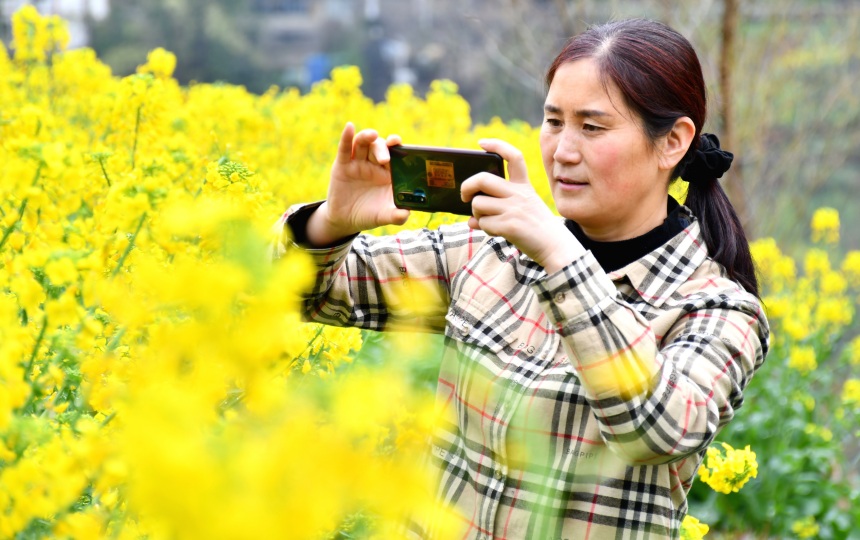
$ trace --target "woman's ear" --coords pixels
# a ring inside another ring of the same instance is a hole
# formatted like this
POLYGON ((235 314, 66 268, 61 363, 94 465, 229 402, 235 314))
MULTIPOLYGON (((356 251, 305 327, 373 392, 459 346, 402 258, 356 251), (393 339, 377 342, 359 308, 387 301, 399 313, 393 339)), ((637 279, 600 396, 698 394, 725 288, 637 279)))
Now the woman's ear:
POLYGON ((695 125, 691 119, 685 116, 678 119, 670 131, 665 137, 663 146, 659 161, 659 165, 661 169, 670 171, 674 169, 687 152, 692 142, 696 132, 695 125))

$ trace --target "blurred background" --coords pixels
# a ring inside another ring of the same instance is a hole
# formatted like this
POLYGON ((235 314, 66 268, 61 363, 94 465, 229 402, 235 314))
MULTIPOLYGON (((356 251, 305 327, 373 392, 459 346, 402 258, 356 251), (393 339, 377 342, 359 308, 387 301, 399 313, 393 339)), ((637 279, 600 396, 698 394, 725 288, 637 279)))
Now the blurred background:
POLYGON ((182 83, 223 81, 260 93, 273 86, 306 89, 327 76, 334 65, 359 65, 364 76, 363 93, 380 101, 391 83, 410 83, 420 95, 434 79, 451 79, 471 105, 474 122, 486 122, 496 115, 506 121, 521 120, 536 126, 541 120, 544 71, 567 37, 591 25, 615 18, 646 17, 664 21, 688 37, 698 50, 709 86, 711 112, 708 130, 719 134, 724 146, 736 154, 736 164, 724 182, 752 237, 773 236, 789 254, 809 243, 807 225, 815 207, 836 207, 842 218, 843 250, 860 248, 860 92, 860 2, 854 0, 704 0, 677 2, 666 0, 47 0, 33 2, 2 0, 2 40, 10 42, 9 16, 24 3, 32 3, 44 14, 58 14, 69 20, 73 47, 92 47, 117 76, 131 74, 153 48, 161 46, 177 54, 176 78, 182 83))

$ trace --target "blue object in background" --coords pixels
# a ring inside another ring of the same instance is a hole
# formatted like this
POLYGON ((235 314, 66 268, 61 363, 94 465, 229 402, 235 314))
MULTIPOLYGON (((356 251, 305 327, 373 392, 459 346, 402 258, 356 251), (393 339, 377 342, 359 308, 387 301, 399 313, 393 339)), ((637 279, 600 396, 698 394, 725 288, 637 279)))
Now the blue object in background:
POLYGON ((321 80, 328 78, 331 70, 331 62, 329 56, 324 53, 316 53, 311 55, 306 59, 305 64, 308 76, 308 85, 310 85, 321 80))

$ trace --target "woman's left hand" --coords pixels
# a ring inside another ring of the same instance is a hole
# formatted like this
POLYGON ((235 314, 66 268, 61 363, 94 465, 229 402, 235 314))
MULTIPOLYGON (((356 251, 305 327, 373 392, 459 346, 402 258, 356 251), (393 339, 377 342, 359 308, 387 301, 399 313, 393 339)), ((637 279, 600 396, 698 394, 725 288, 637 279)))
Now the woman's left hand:
POLYGON ((464 201, 471 201, 473 214, 468 223, 471 228, 482 230, 493 236, 502 236, 543 267, 550 274, 564 267, 583 254, 585 250, 563 223, 542 200, 529 181, 526 164, 522 153, 509 143, 496 139, 484 139, 478 142, 484 150, 497 153, 508 162, 509 181, 490 173, 479 173, 466 180, 461 186, 461 196, 464 201))

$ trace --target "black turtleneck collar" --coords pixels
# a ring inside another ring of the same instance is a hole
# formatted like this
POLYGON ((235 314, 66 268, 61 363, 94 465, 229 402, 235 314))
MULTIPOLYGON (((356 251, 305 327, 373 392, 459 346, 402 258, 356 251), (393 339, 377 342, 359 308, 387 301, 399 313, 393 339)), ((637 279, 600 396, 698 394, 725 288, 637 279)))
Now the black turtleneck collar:
POLYGON ((619 269, 641 258, 670 240, 689 225, 688 217, 680 211, 681 205, 669 195, 667 205, 668 216, 661 225, 640 236, 625 240, 604 242, 592 240, 586 236, 578 224, 571 220, 564 220, 567 227, 587 250, 590 250, 605 272, 611 272, 619 269))

